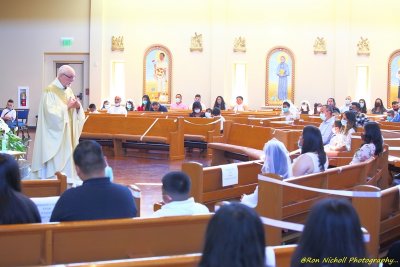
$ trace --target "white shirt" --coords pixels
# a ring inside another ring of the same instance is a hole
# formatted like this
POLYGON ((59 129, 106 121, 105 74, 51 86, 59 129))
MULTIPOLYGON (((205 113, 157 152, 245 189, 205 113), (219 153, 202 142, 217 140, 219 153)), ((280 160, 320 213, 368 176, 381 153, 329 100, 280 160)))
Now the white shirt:
POLYGON ((127 111, 125 107, 121 106, 112 106, 108 109, 107 113, 112 114, 118 114, 127 115, 127 111))
POLYGON ((152 217, 177 216, 188 215, 193 215, 208 214, 209 212, 208 208, 205 205, 198 203, 195 202, 193 197, 191 197, 186 200, 180 201, 173 201, 169 203, 162 206, 161 209, 153 213, 152 217))
POLYGON ((5 108, 2 112, 1 114, 1 118, 11 118, 11 121, 14 121, 16 117, 16 112, 14 109, 10 110, 9 108, 5 108))

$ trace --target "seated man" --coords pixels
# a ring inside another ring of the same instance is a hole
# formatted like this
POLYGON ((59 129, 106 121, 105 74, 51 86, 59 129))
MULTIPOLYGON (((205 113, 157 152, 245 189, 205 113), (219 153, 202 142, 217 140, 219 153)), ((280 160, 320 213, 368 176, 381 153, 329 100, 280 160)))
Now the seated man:
MULTIPOLYGON (((201 105, 201 110, 206 110, 206 106, 205 104, 201 102, 201 96, 200 94, 196 94, 194 100, 194 102, 199 102, 201 105)), ((193 103, 190 108, 192 111, 193 109, 193 103)))
POLYGON ((125 186, 112 183, 109 177, 105 177, 105 170, 106 164, 101 147, 96 141, 82 141, 76 148, 73 154, 73 158, 78 176, 83 180, 83 185, 75 188, 71 188, 65 191, 57 202, 51 216, 50 221, 52 222, 88 220, 127 218, 135 217, 137 212, 133 197, 129 189, 125 186))
POLYGON ((328 105, 323 105, 322 109, 321 110, 320 117, 322 120, 321 125, 320 123, 319 130, 320 130, 322 135, 323 145, 329 144, 331 139, 333 135, 332 129, 333 123, 334 125, 335 118, 333 115, 333 107, 328 105))
POLYGON ((127 115, 127 111, 125 107, 121 106, 121 97, 116 95, 114 101, 115 105, 110 107, 107 112, 107 113, 114 114, 118 114, 127 115))
POLYGON ((6 108, 2 111, 1 116, 1 117, 6 123, 9 127, 9 128, 13 130, 16 125, 15 122, 16 116, 16 112, 14 109, 14 101, 11 99, 10 98, 7 102, 6 108))
POLYGON ((170 107, 171 110, 187 110, 188 108, 188 106, 182 102, 182 95, 180 94, 176 94, 176 96, 175 103, 172 103, 170 107))
POLYGON ((160 210, 156 211, 153 215, 153 217, 174 216, 187 215, 206 214, 210 213, 208 209, 205 205, 195 202, 193 197, 189 197, 191 182, 189 176, 182 172, 170 172, 165 175, 162 179, 162 195, 165 205, 162 206, 160 210))
POLYGON ((158 102, 154 101, 156 102, 152 102, 151 106, 150 111, 161 112, 168 112, 168 111, 166 107, 162 105, 158 102))

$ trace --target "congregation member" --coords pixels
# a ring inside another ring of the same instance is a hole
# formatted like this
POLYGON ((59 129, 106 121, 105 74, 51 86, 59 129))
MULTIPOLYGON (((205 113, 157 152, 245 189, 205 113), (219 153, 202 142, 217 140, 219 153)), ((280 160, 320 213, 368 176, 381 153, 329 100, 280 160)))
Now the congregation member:
POLYGON ((391 110, 387 110, 387 114, 386 118, 382 119, 388 122, 392 122, 395 117, 396 117, 395 112, 394 110, 390 109, 391 110))
POLYGON ((148 95, 143 95, 142 99, 142 103, 141 105, 137 107, 137 111, 150 111, 151 109, 151 103, 150 99, 148 95))
POLYGON ((150 111, 159 112, 168 112, 168 109, 164 106, 159 103, 160 102, 155 101, 153 102, 152 102, 150 111))
POLYGON ((291 102, 290 100, 286 100, 282 103, 282 107, 281 116, 284 116, 286 121, 291 121, 295 120, 299 118, 299 115, 295 106, 291 102))
POLYGON ((107 113, 112 114, 116 114, 127 115, 127 111, 125 107, 121 106, 121 102, 122 100, 120 96, 115 96, 114 101, 114 106, 112 106, 108 109, 107 113))
POLYGON ((350 262, 350 258, 354 257, 358 259, 363 259, 367 258, 367 254, 360 222, 357 213, 347 199, 335 199, 329 198, 320 201, 312 207, 307 219, 298 244, 291 260, 291 267, 310 267, 339 266, 353 267, 368 266, 367 264, 354 263, 350 262), (326 264, 322 261, 329 258, 334 259, 341 259, 345 258, 348 260, 343 264, 326 264), (305 263, 301 260, 305 258, 319 260, 319 262, 305 263))
POLYGON ((231 203, 221 207, 210 220, 206 232, 202 257, 198 266, 201 267, 215 267, 219 266, 240 267, 261 267, 265 266, 266 259, 265 250, 265 240, 263 224, 257 213, 252 209, 240 203, 231 203))
POLYGON ((321 132, 323 143, 323 145, 329 144, 331 138, 333 134, 332 129, 333 123, 334 125, 335 118, 333 115, 333 107, 328 105, 324 105, 321 110, 320 117, 322 121, 319 127, 319 129, 321 132))
MULTIPOLYGON (((200 94, 196 94, 194 99, 194 103, 197 102, 201 104, 201 110, 206 110, 206 106, 205 104, 201 102, 201 96, 200 94)), ((192 105, 192 110, 193 108, 193 103, 192 105)))
POLYGON ((340 108, 340 113, 344 113, 346 111, 350 110, 352 101, 351 96, 347 96, 345 99, 344 105, 340 108))
POLYGON ((379 125, 375 122, 371 121, 372 122, 367 122, 364 126, 363 133, 361 136, 363 143, 359 150, 357 150, 350 164, 352 164, 366 161, 374 156, 377 156, 381 154, 383 150, 383 140, 381 132, 379 125))
POLYGON ((126 109, 129 113, 129 111, 134 111, 135 109, 133 101, 130 99, 129 98, 126 102, 126 106, 125 104, 126 109))
POLYGON ((337 108, 335 99, 333 98, 328 98, 327 101, 326 105, 327 103, 327 105, 332 106, 333 110, 333 113, 336 114, 340 114, 340 112, 339 108, 337 108))
POLYGON ((40 223, 41 221, 39 212, 33 201, 21 193, 21 184, 20 171, 18 163, 11 155, 0 153, 0 224, 40 223))
POLYGON ((208 118, 212 118, 212 109, 211 108, 207 108, 205 112, 205 117, 208 118))
POLYGON ((93 114, 99 113, 97 109, 95 104, 93 103, 91 103, 88 107, 89 113, 95 113, 93 114))
POLYGON ((298 145, 301 150, 301 155, 295 159, 292 166, 292 170, 293 176, 300 176, 313 173, 321 172, 325 171, 328 167, 328 159, 324 150, 321 133, 317 127, 309 125, 304 127, 302 134, 299 139, 298 145))
POLYGON ((374 106, 371 111, 372 114, 383 114, 388 111, 386 109, 384 106, 382 99, 378 98, 376 98, 374 106))
POLYGON ((189 114, 190 117, 205 117, 205 113, 202 110, 202 106, 200 102, 194 102, 192 105, 192 113, 189 114))
MULTIPOLYGON (((280 175, 284 179, 288 178, 292 176, 292 169, 291 162, 288 151, 283 143, 278 140, 274 138, 265 143, 263 151, 264 153, 264 162, 261 171, 263 174, 272 173, 280 175)), ((248 195, 243 195, 241 201, 244 204, 250 207, 255 208, 258 202, 258 185, 253 193, 248 195)))
POLYGON ((188 106, 182 102, 182 95, 180 94, 176 94, 175 101, 175 102, 171 104, 170 109, 173 110, 187 110, 188 108, 188 106))
POLYGON ((232 110, 236 112, 241 111, 246 111, 248 110, 248 106, 243 103, 243 97, 241 96, 237 96, 236 99, 236 103, 232 108, 232 110))
POLYGON ((126 186, 112 183, 109 177, 105 177, 106 162, 100 144, 94 141, 88 140, 80 143, 76 148, 73 155, 76 170, 79 176, 83 181, 82 185, 75 188, 67 189, 60 197, 55 206, 50 219, 51 222, 91 220, 126 218, 136 217, 137 209, 132 194, 126 186))
POLYGON ((365 123, 367 123, 369 121, 367 117, 364 113, 361 112, 361 107, 359 103, 357 102, 352 102, 351 109, 356 115, 356 126, 359 127, 363 127, 365 123))
POLYGON ((105 110, 108 111, 111 106, 109 101, 108 100, 104 100, 103 103, 101 110, 105 110))
POLYGON ((2 110, 1 117, 11 130, 13 130, 14 129, 16 125, 15 120, 17 116, 16 112, 14 108, 14 102, 11 98, 7 101, 6 108, 2 110))
POLYGON ((84 111, 78 99, 76 99, 73 91, 70 86, 75 79, 75 70, 68 65, 63 65, 58 70, 56 79, 47 87, 43 91, 39 106, 38 117, 33 154, 32 165, 32 177, 43 179, 54 177, 55 173, 58 171, 65 173, 68 178, 68 183, 75 185, 82 182, 76 174, 72 158, 73 151, 79 142, 79 138, 82 131, 85 120, 84 111))
POLYGON ((323 105, 320 103, 315 103, 314 106, 314 115, 319 115, 321 111, 323 105))
POLYGON ((359 100, 360 108, 360 112, 364 114, 367 114, 367 108, 365 99, 361 99, 359 100))
POLYGON ((221 111, 218 107, 214 107, 212 111, 212 116, 216 118, 220 118, 220 132, 223 133, 224 125, 225 118, 221 115, 221 111))
POLYGON ((299 109, 300 114, 311 114, 309 115, 313 114, 313 111, 311 110, 309 102, 305 100, 303 100, 301 104, 300 111, 299 109))
POLYGON ((343 146, 343 134, 342 136, 341 131, 342 125, 341 120, 335 120, 333 125, 332 126, 332 134, 333 134, 329 142, 330 143, 325 146, 326 149, 324 150, 327 151, 331 150, 331 147, 339 147, 343 146))
POLYGON ((174 216, 187 215, 206 214, 210 213, 208 209, 205 205, 195 202, 193 197, 190 197, 191 180, 188 175, 182 172, 178 171, 173 171, 175 172, 170 172, 163 176, 162 181, 162 197, 165 204, 158 210, 154 212, 153 217, 174 216))
POLYGON ((219 108, 221 110, 226 110, 226 105, 223 97, 221 96, 217 96, 216 100, 215 98, 214 108, 219 108))
POLYGON ((341 127, 340 131, 337 135, 336 133, 335 142, 329 145, 329 150, 332 151, 350 151, 351 149, 351 135, 357 131, 356 120, 356 116, 354 112, 350 111, 346 111, 342 116, 341 123, 341 127))
POLYGON ((395 111, 396 115, 397 115, 399 107, 399 102, 397 101, 392 101, 391 105, 392 103, 392 109, 395 111))

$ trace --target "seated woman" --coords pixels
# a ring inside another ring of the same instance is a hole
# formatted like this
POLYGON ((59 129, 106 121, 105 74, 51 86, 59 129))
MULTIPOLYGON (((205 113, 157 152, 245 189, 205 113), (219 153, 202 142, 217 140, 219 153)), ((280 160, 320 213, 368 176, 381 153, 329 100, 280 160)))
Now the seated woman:
MULTIPOLYGON (((292 176, 291 163, 288 151, 283 143, 274 138, 265 144, 263 151, 264 151, 264 157, 265 157, 263 166, 261 170, 262 174, 271 173, 277 174, 283 177, 284 179, 292 176)), ((241 201, 244 204, 250 207, 254 208, 257 206, 258 198, 258 185, 253 194, 247 195, 243 195, 241 201)))
POLYGON ((352 134, 356 132, 357 129, 356 124, 356 115, 354 112, 350 111, 346 111, 342 116, 341 124, 342 124, 340 131, 335 139, 335 143, 331 143, 326 147, 326 151, 350 151, 351 147, 351 138, 352 134))
POLYGON ((17 162, 11 155, 5 154, 0 154, 0 224, 10 224, 33 223, 40 223, 41 219, 37 207, 30 199, 21 193, 21 187, 19 167, 17 162))
POLYGON ((374 108, 372 108, 371 113, 374 114, 383 114, 388 111, 386 109, 384 106, 382 99, 378 98, 376 98, 374 106, 374 108))
POLYGON ((364 126, 364 133, 360 136, 364 142, 360 149, 356 152, 350 164, 356 163, 363 162, 369 159, 375 155, 376 156, 380 154, 383 150, 383 140, 381 132, 379 125, 375 122, 371 121, 372 122, 367 122, 364 126))
POLYGON ((111 106, 109 101, 108 100, 104 100, 103 103, 101 110, 107 110, 108 111, 109 110, 111 106))
POLYGON ((311 110, 309 102, 305 100, 303 100, 301 104, 301 107, 299 111, 300 111, 300 114, 313 114, 313 110, 311 110))
POLYGON ((142 105, 141 105, 137 107, 137 111, 150 111, 151 107, 151 103, 150 99, 148 95, 143 95, 142 100, 142 105))
POLYGON ((299 119, 299 115, 295 106, 291 102, 290 100, 285 100, 282 104, 282 109, 281 116, 285 116, 285 120, 288 121, 292 121, 298 119, 299 119))
POLYGON ((347 257, 347 259, 354 257, 362 259, 367 256, 360 223, 358 216, 352 205, 346 199, 324 199, 313 206, 306 222, 297 247, 292 257, 291 267, 310 266, 316 267, 329 266, 342 266, 351 267, 368 266, 367 264, 353 263, 347 260, 344 264, 324 264, 322 259, 335 258, 341 259, 347 257), (319 259, 319 263, 302 263, 302 258, 309 258, 315 260, 319 259))
POLYGON ((224 99, 222 96, 217 96, 216 100, 215 98, 214 108, 219 108, 221 110, 226 110, 226 107, 224 99))
POLYGON ((212 109, 211 108, 207 108, 205 112, 205 117, 208 118, 212 118, 213 117, 212 114, 212 109))
POLYGON ((301 150, 301 155, 294 160, 292 170, 294 176, 300 176, 313 173, 322 172, 326 170, 328 166, 328 159, 325 152, 322 140, 322 136, 320 131, 317 127, 309 125, 304 128, 299 140, 299 146, 301 150))
POLYGON ((231 203, 220 208, 211 219, 207 227, 202 257, 198 266, 201 267, 227 266, 234 267, 258 267, 265 266, 265 241, 263 225, 258 215, 254 210, 239 203, 231 203))
POLYGON ((192 113, 189 114, 190 117, 205 117, 205 113, 203 112, 202 111, 202 107, 200 102, 194 102, 192 106, 192 113))
POLYGON ((129 111, 134 111, 135 108, 132 100, 128 99, 130 100, 127 100, 126 105, 126 110, 129 111))

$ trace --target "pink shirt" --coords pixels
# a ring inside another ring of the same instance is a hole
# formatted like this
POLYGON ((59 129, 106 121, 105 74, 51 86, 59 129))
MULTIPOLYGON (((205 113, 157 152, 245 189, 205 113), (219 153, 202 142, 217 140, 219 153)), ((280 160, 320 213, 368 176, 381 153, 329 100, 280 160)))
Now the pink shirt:
POLYGON ((170 109, 174 109, 176 110, 178 109, 185 110, 189 109, 187 108, 189 107, 182 102, 178 103, 180 104, 174 103, 173 102, 170 106, 170 109))

